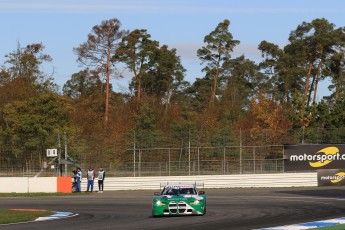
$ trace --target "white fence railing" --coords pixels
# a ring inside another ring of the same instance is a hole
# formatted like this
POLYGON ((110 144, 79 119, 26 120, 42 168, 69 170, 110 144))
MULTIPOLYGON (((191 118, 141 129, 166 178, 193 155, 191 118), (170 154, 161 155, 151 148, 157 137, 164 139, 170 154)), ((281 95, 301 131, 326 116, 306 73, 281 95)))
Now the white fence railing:
MULTIPOLYGON (((219 175, 197 176, 175 176, 167 177, 169 176, 161 177, 117 177, 106 178, 105 182, 105 190, 134 190, 145 189, 150 190, 155 189, 159 189, 160 183, 167 183, 165 182, 174 183, 204 183, 204 188, 234 188, 267 187, 304 187, 317 186, 317 172, 313 173, 298 173, 264 174, 252 174, 230 175, 219 175)), ((86 180, 82 187, 86 189, 86 180)))
MULTIPOLYGON (((106 177, 104 183, 104 191, 127 190, 160 190, 160 183, 204 183, 204 188, 235 188, 266 187, 309 187, 318 185, 316 172, 309 173, 291 173, 269 174, 250 174, 228 175, 188 176, 173 176, 151 177, 106 177)), ((19 193, 36 192, 56 192, 57 188, 56 177, 30 178, 32 177, 0 177, 0 193, 8 193, 15 192, 19 193)), ((82 179, 82 191, 86 191, 87 183, 87 179, 82 179)), ((94 181, 94 191, 98 190, 97 180, 94 181)))

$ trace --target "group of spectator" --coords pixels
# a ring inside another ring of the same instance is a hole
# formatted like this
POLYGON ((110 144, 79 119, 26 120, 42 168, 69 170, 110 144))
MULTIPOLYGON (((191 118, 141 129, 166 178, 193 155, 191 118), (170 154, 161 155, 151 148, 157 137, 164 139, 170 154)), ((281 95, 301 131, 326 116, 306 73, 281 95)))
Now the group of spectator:
MULTIPOLYGON (((94 185, 94 181, 96 177, 96 174, 93 168, 90 166, 87 172, 87 188, 86 192, 93 192, 94 185)), ((74 177, 76 185, 76 192, 81 192, 81 182, 83 177, 82 172, 80 167, 77 167, 76 171, 72 171, 74 172, 74 177)), ((104 183, 105 176, 105 172, 103 168, 101 167, 100 167, 97 175, 98 181, 98 191, 99 193, 103 193, 104 183)))

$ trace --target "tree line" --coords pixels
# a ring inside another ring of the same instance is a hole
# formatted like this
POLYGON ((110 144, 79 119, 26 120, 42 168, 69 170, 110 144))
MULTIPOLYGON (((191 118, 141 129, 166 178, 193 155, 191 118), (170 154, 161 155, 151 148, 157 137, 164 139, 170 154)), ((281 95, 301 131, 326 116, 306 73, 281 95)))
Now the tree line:
MULTIPOLYGON (((125 150, 135 135, 143 140, 140 145, 145 147, 170 144, 162 141, 162 136, 170 136, 177 139, 186 138, 192 134, 202 134, 198 144, 233 143, 239 140, 234 130, 245 130, 250 133, 248 140, 255 144, 283 144, 293 140, 294 136, 289 130, 328 130, 345 128, 345 93, 344 89, 345 73, 345 27, 338 27, 324 18, 318 18, 308 22, 303 22, 290 32, 287 44, 283 47, 265 40, 257 44, 263 59, 259 64, 243 56, 232 57, 233 50, 241 42, 235 39, 230 31, 230 21, 225 19, 204 37, 203 46, 198 49, 196 55, 200 60, 203 76, 190 83, 184 79, 186 71, 176 50, 153 39, 146 29, 124 30, 119 19, 113 18, 94 26, 84 42, 73 49, 78 63, 85 68, 73 75, 61 88, 54 81, 54 74, 45 73, 41 68, 44 63, 52 61, 52 57, 44 52, 45 46, 41 43, 27 45, 23 47, 19 44, 14 51, 6 55, 0 73, 0 163, 17 162, 24 164, 29 161, 41 161, 44 157, 46 149, 56 145, 56 133, 62 130, 68 133, 68 141, 78 146, 69 154, 88 160, 83 145, 92 145, 94 151, 101 161, 121 161, 125 150), (132 75, 128 93, 115 92, 110 82, 111 77, 121 77, 123 65, 132 75), (325 78, 330 81, 331 94, 317 101, 319 85, 325 78), (263 138, 263 130, 275 130, 263 138)), ((336 140, 342 140, 344 135, 340 131, 336 140)))

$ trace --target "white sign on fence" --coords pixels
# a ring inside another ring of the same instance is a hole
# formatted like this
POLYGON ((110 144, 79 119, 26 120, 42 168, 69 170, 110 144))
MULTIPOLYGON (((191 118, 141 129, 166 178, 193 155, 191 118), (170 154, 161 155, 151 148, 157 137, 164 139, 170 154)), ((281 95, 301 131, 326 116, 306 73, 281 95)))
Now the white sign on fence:
POLYGON ((57 157, 57 149, 46 149, 47 158, 48 157, 57 157))

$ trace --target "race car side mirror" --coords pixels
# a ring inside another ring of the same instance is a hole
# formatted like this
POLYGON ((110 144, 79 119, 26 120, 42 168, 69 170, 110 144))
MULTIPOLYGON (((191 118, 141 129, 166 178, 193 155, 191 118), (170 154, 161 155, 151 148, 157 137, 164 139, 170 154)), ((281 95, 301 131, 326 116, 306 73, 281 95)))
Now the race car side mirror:
POLYGON ((154 192, 155 197, 156 196, 160 196, 160 192, 154 192))
POLYGON ((206 193, 204 191, 200 191, 199 190, 198 195, 204 195, 206 193))

